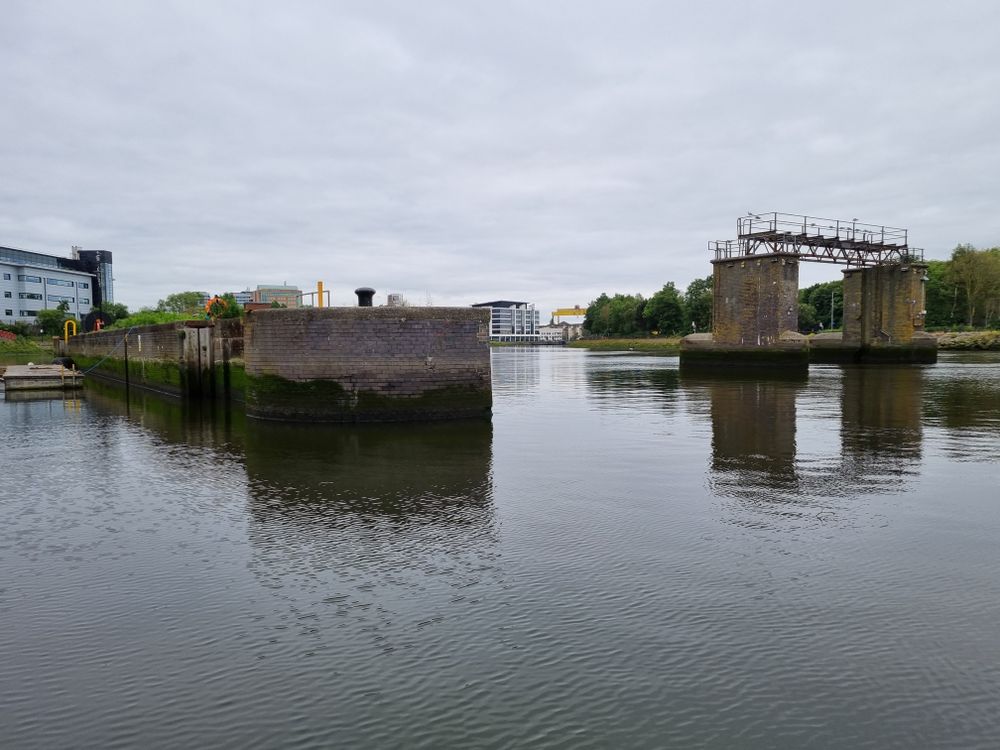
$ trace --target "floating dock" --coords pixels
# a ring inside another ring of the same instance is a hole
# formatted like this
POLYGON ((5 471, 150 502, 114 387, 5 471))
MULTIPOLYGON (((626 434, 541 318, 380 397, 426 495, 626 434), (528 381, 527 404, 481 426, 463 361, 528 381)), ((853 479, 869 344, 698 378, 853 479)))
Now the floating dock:
POLYGON ((5 389, 8 393, 16 391, 61 390, 81 388, 83 384, 83 374, 78 370, 58 364, 40 365, 28 364, 30 365, 11 365, 7 367, 3 377, 5 389))

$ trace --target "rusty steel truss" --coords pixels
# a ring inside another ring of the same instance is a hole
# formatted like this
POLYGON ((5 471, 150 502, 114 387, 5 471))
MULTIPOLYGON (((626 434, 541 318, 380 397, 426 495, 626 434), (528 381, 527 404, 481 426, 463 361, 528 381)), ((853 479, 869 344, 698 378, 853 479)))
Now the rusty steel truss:
POLYGON ((751 213, 738 219, 737 240, 710 241, 709 247, 715 254, 716 261, 766 255, 790 255, 802 260, 844 264, 858 267, 923 261, 923 249, 909 247, 907 229, 858 222, 857 220, 837 220, 774 212, 762 214, 751 213))

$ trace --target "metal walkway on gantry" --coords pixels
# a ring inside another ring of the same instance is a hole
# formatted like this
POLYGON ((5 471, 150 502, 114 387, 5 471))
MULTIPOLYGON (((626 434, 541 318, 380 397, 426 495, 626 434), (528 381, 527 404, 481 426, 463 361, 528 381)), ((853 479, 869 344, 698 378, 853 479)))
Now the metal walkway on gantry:
POLYGON ((857 220, 838 220, 792 214, 774 212, 761 214, 750 213, 737 220, 737 240, 712 241, 708 244, 717 261, 765 255, 791 255, 803 260, 844 264, 852 266, 870 266, 923 261, 923 249, 909 247, 907 229, 858 222, 857 220))

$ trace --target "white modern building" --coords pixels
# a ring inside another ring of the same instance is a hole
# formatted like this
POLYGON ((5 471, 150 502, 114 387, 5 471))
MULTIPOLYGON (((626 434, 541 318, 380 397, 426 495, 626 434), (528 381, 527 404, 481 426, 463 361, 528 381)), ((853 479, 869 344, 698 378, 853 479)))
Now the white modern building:
POLYGON ((539 339, 539 313, 531 303, 505 300, 497 300, 471 305, 478 308, 486 307, 491 311, 490 341, 514 343, 537 343, 539 339))
POLYGON ((111 277, 111 253, 104 251, 85 251, 74 247, 72 258, 67 258, 4 247, 0 247, 0 321, 6 323, 33 322, 39 311, 57 308, 61 302, 67 303, 69 314, 80 320, 103 301, 112 302, 111 277))

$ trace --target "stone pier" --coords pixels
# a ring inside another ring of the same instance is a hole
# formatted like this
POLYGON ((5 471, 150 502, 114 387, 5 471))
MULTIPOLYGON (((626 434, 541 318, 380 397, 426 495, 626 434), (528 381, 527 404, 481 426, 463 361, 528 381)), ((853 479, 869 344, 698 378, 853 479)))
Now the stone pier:
POLYGON ((253 312, 246 316, 244 343, 247 381, 246 408, 248 416, 266 419, 325 422, 419 421, 490 416, 492 404, 490 352, 488 342, 489 310, 473 308, 420 308, 360 307, 352 308, 307 308, 253 312))
POLYGON ((682 339, 681 365, 738 366, 808 366, 808 352, 806 338, 798 333, 798 259, 792 256, 776 254, 713 261, 713 329, 711 334, 695 334, 682 339))
POLYGON ((936 338, 924 332, 926 264, 910 263, 844 270, 844 308, 843 345, 846 349, 857 349, 859 361, 936 362, 936 338))

